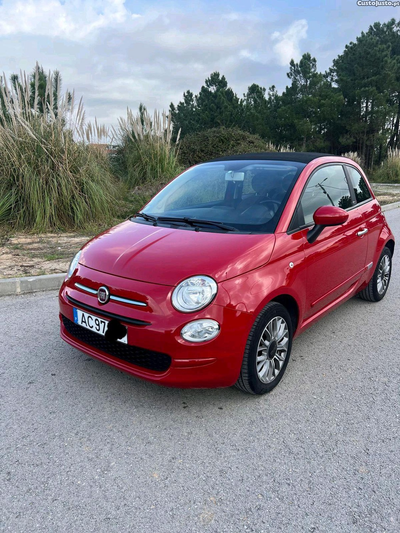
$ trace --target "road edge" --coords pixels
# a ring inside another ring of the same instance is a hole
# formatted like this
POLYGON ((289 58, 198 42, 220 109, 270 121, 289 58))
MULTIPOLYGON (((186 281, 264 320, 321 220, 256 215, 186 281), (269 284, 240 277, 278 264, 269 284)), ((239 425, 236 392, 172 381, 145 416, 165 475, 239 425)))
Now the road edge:
POLYGON ((25 277, 0 279, 0 297, 5 296, 12 296, 30 293, 52 290, 58 290, 60 287, 65 277, 65 272, 60 274, 55 274, 25 277))
MULTIPOLYGON (((60 274, 55 274, 25 277, 0 279, 0 297, 5 296, 11 296, 59 289, 65 277, 65 272, 60 274)), ((400 207, 400 201, 382 206, 382 211, 386 212, 400 207)))
POLYGON ((382 206, 382 212, 389 211, 396 208, 400 208, 400 201, 392 203, 391 204, 387 204, 382 206))

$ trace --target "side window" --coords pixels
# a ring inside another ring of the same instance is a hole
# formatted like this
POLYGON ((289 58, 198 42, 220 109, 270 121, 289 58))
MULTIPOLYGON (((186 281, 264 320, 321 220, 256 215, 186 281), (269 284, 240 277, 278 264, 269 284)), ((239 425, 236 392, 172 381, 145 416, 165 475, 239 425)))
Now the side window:
POLYGON ((371 198, 371 194, 365 181, 361 174, 353 167, 347 165, 347 169, 350 175, 354 190, 355 195, 358 203, 363 202, 371 198))
POLYGON ((301 207, 303 212, 305 225, 313 223, 313 214, 320 206, 331 205, 345 209, 352 206, 350 192, 344 170, 341 165, 329 165, 321 168, 314 173, 307 185, 303 193, 301 201, 301 207))

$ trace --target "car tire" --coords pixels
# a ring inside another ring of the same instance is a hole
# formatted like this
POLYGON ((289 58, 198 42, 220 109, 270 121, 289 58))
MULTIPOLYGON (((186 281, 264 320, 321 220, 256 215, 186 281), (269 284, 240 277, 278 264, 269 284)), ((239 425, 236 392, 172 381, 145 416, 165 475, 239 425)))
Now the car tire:
POLYGON ((249 335, 245 350, 240 374, 235 387, 244 392, 256 395, 260 395, 270 392, 281 380, 288 364, 290 356, 293 335, 291 318, 286 308, 278 302, 269 302, 255 321, 249 335))
POLYGON ((385 247, 383 250, 378 262, 374 273, 368 285, 358 294, 361 299, 372 302, 377 302, 383 299, 387 291, 390 281, 392 266, 392 254, 389 248, 385 247))

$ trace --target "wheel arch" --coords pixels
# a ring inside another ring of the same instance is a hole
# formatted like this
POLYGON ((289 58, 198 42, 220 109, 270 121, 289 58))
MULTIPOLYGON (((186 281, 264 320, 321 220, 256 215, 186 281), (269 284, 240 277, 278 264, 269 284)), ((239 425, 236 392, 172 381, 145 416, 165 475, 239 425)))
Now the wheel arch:
MULTIPOLYGON (((381 230, 377 243, 376 247, 374 251, 373 259, 374 271, 384 248, 388 247, 391 252, 392 256, 393 256, 395 245, 395 241, 394 237, 387 224, 385 224, 381 230)), ((369 278, 368 281, 369 283, 369 278)))
POLYGON ((389 239, 386 243, 385 245, 391 252, 391 253, 393 257, 395 246, 395 241, 393 239, 389 239))
POLYGON ((292 322, 293 332, 294 336, 298 328, 299 323, 300 311, 299 306, 295 298, 288 294, 282 294, 274 297, 269 301, 273 301, 279 303, 285 307, 289 313, 292 322))

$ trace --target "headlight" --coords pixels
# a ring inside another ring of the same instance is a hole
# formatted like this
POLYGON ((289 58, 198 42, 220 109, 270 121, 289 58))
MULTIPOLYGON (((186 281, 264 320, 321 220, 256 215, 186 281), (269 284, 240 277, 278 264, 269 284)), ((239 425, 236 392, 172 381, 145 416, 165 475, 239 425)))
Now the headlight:
POLYGON ((77 267, 78 265, 81 253, 81 251, 79 251, 74 257, 71 262, 67 273, 66 280, 70 278, 77 267))
POLYGON ((220 328, 219 324, 215 320, 209 319, 201 319, 189 323, 181 329, 181 337, 187 341, 194 342, 204 342, 210 340, 214 338, 219 334, 220 328))
POLYGON ((179 311, 187 313, 199 310, 208 305, 214 298, 217 292, 217 283, 211 278, 207 276, 193 276, 180 283, 174 290, 172 297, 172 305, 179 311))

